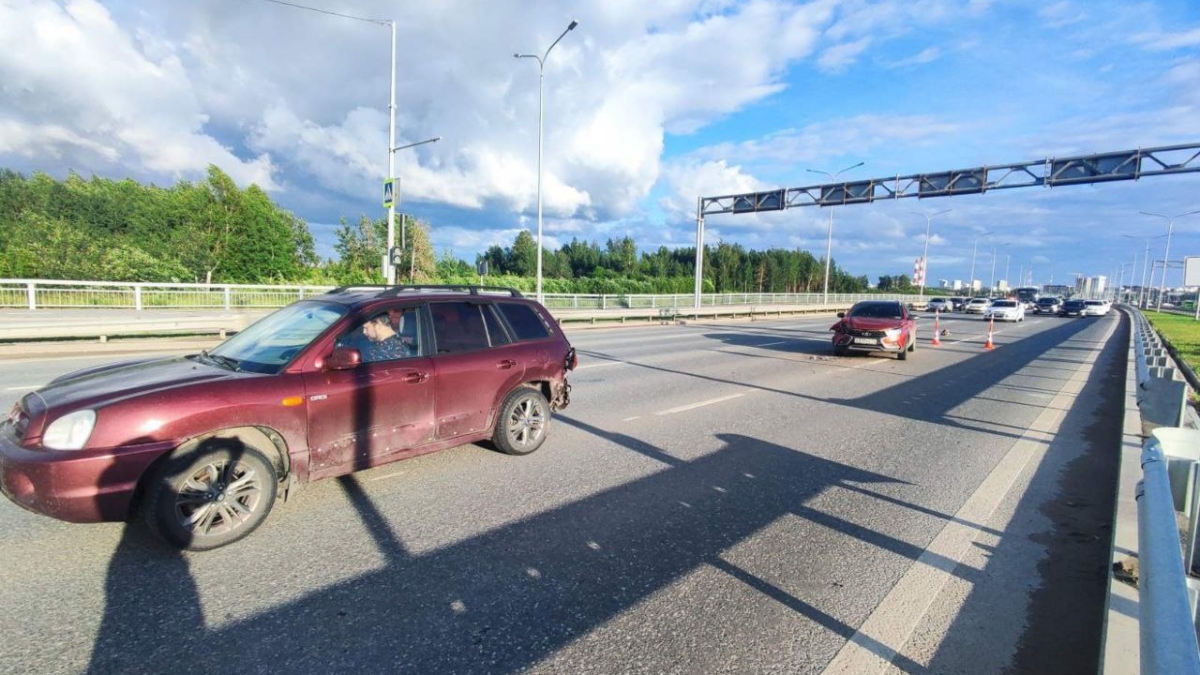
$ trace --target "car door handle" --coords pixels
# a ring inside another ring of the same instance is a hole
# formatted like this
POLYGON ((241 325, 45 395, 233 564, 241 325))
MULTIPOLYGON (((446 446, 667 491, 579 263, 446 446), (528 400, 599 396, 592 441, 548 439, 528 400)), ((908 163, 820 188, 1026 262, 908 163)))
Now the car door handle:
POLYGON ((407 373, 403 376, 404 381, 408 383, 416 384, 424 382, 429 378, 428 373, 415 371, 407 373))
POLYGON ((498 369, 510 369, 514 368, 518 363, 514 360, 509 359, 505 359, 500 361, 497 365, 498 369))

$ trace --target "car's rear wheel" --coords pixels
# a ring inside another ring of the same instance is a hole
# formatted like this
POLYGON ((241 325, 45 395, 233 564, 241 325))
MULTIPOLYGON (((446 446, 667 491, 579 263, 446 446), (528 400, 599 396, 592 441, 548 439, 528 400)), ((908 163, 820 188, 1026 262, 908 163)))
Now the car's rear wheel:
POLYGON ((549 429, 551 411, 545 397, 537 389, 530 387, 521 387, 510 393, 502 404, 493 435, 493 442, 501 451, 511 455, 524 455, 534 452, 544 443, 549 429))
POLYGON ((143 516, 152 532, 173 546, 192 551, 209 550, 232 543, 250 534, 264 521, 273 506, 277 492, 278 476, 274 467, 261 453, 236 441, 222 440, 203 444, 199 449, 169 458, 151 477, 146 487, 143 516))

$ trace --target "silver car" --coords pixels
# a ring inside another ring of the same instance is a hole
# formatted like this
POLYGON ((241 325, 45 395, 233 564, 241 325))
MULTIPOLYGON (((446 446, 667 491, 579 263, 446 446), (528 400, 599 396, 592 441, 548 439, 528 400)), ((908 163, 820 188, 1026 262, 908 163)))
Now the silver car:
POLYGON ((989 298, 977 297, 968 301, 963 308, 964 313, 983 314, 989 305, 990 303, 989 298))

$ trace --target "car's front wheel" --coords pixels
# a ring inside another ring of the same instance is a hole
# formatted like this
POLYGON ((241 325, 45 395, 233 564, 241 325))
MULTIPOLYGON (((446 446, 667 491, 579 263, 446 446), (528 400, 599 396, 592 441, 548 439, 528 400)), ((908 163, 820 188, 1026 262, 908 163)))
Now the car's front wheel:
POLYGON ((524 455, 534 452, 544 443, 550 424, 550 408, 545 398, 539 390, 531 387, 521 387, 509 394, 501 407, 492 439, 494 444, 504 453, 512 455, 524 455))
POLYGON ((236 441, 223 440, 205 442, 197 449, 168 459, 151 477, 146 487, 143 516, 151 531, 172 545, 182 549, 197 551, 209 550, 232 543, 250 534, 264 521, 272 508, 277 494, 278 476, 274 467, 261 453, 236 441))

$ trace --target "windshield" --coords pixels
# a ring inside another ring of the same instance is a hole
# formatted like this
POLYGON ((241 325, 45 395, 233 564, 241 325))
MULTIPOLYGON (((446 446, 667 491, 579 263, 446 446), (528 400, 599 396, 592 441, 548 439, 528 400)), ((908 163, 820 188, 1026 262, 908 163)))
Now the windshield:
POLYGON ((902 316, 900 304, 894 303, 867 303, 858 305, 851 309, 849 316, 853 317, 876 318, 901 318, 902 316))
POLYGON ((1015 307, 1016 305, 1014 301, 998 300, 993 303, 993 307, 1015 307))
POLYGON ((305 347, 348 311, 343 305, 317 302, 298 302, 283 308, 254 323, 202 357, 214 357, 219 364, 232 369, 273 374, 278 372, 305 347))

